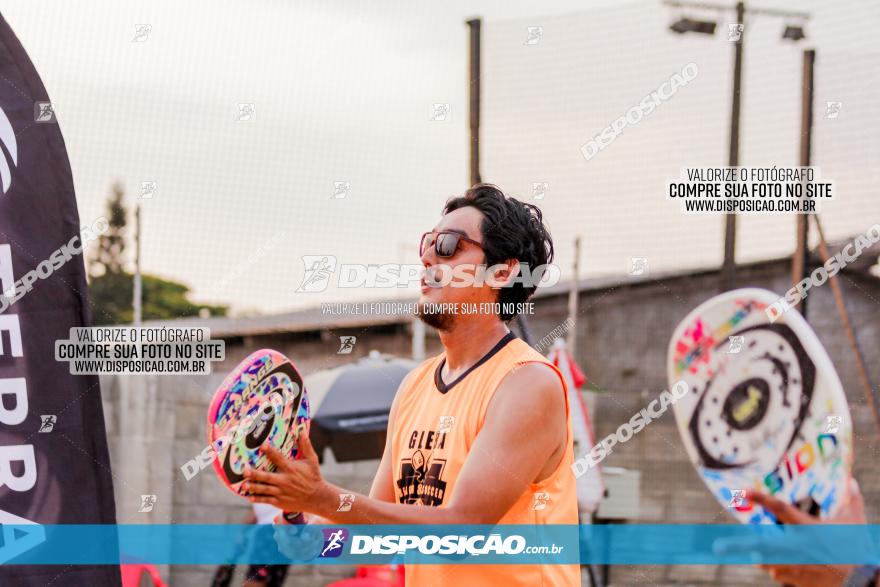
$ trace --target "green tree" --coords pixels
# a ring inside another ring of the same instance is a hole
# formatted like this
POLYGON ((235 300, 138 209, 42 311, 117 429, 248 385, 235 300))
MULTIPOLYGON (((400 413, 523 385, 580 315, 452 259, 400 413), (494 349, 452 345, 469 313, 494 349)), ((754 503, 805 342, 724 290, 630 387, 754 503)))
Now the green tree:
MULTIPOLYGON (((115 183, 107 205, 108 231, 99 238, 97 251, 89 261, 89 292, 92 308, 94 325, 105 325, 129 323, 133 322, 133 274, 126 270, 125 246, 126 242, 127 212, 123 203, 124 192, 121 186, 115 183)), ((199 304, 188 300, 189 287, 181 283, 147 274, 142 274, 142 314, 144 320, 159 319, 170 319, 200 315, 203 309, 213 316, 226 316, 228 306, 199 304)))
POLYGON ((125 269, 125 231, 127 223, 127 212, 123 203, 124 191, 120 183, 116 182, 111 186, 111 194, 107 204, 107 214, 109 229, 99 237, 97 250, 90 262, 89 271, 90 277, 98 277, 108 273, 117 274, 123 274, 125 269))

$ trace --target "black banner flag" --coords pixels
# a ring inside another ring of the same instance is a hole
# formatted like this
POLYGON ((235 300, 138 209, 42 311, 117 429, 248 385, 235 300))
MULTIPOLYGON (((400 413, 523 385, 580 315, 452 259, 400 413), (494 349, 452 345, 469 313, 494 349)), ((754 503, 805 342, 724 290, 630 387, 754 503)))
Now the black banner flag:
POLYGON ((98 377, 70 375, 67 362, 55 362, 54 341, 68 338, 70 328, 91 325, 83 253, 84 244, 106 228, 106 219, 91 219, 80 225, 70 165, 62 136, 49 97, 31 61, 8 24, 0 17, 0 504, 0 584, 20 586, 120 586, 119 566, 15 566, 15 556, 32 548, 39 548, 41 524, 115 524, 115 505, 98 377), (9 524, 37 523, 32 533, 9 528, 9 524))

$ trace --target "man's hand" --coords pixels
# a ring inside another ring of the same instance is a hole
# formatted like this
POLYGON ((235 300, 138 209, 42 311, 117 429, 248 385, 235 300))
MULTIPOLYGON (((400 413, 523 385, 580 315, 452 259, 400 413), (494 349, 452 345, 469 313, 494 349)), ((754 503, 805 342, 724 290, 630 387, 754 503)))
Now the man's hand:
MULTIPOLYGON (((760 565, 773 579, 782 584, 797 587, 836 587, 843 584, 847 576, 853 569, 855 565, 760 565)), ((818 524, 822 521, 801 511, 789 504, 764 493, 748 491, 746 495, 747 499, 761 506, 775 515, 778 520, 786 524, 818 524)), ((847 499, 836 516, 824 522, 831 524, 867 524, 864 508, 864 501, 855 479, 850 479, 847 499)))
POLYGON ((273 447, 262 448, 269 459, 278 469, 273 473, 246 468, 244 474, 246 480, 242 486, 243 494, 252 502, 271 504, 287 512, 303 512, 316 511, 316 502, 326 494, 328 486, 321 475, 318 457, 307 435, 303 434, 298 438, 299 459, 289 460, 273 447))

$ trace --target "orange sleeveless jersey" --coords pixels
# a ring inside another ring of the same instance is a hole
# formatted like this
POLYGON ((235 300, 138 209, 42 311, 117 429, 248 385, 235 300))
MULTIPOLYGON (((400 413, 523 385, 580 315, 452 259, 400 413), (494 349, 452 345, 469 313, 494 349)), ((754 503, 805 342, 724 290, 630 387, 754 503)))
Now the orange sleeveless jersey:
MULTIPOLYGON (((417 366, 408 388, 402 389, 391 432, 394 488, 399 503, 444 507, 448 506, 461 470, 473 444, 482 427, 489 403, 504 377, 518 365, 529 362, 540 362, 551 366, 559 376, 565 394, 567 390, 562 374, 541 355, 524 342, 509 334, 474 368, 455 382, 444 382, 435 379, 438 367, 444 363, 444 353, 417 366)), ((580 573, 578 565, 406 565, 406 586, 423 587, 443 586, 466 587, 483 585, 565 587, 580 585, 580 573)), ((568 405, 566 401, 566 451, 555 471, 543 481, 530 486, 500 520, 498 524, 578 524, 575 478, 570 468, 573 462, 572 432, 568 405)), ((504 481, 487 479, 487 486, 504 481)))

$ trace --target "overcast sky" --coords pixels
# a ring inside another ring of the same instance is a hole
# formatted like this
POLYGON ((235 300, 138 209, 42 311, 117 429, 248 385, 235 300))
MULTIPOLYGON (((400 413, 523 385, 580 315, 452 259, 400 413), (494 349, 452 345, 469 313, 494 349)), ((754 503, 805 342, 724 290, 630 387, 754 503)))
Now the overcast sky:
MULTIPOLYGON (((549 184, 541 204, 556 241, 564 277, 568 277, 574 236, 585 239, 580 263, 588 275, 620 275, 624 280, 631 256, 647 256, 651 271, 711 266, 721 261, 721 216, 685 216, 663 198, 663 185, 685 165, 726 165, 732 47, 726 38, 727 14, 714 37, 672 35, 666 28, 681 13, 655 2, 593 2, 455 1, 442 3, 249 1, 245 2, 94 1, 89 3, 0 1, 0 9, 30 54, 50 94, 68 146, 83 225, 102 214, 112 181, 122 181, 130 204, 138 200, 143 182, 157 182, 154 197, 142 200, 144 271, 188 283, 198 301, 231 304, 236 311, 275 312, 329 301, 392 295, 388 290, 330 290, 326 295, 295 293, 303 274, 302 255, 335 255, 340 263, 417 262, 417 237, 437 221, 444 199, 467 188, 467 17, 483 17, 483 178, 527 199, 535 181, 549 184), (588 163, 579 147, 690 61, 699 65, 700 76, 588 163), (449 104, 447 120, 430 120, 434 104, 449 104), (543 27, 539 43, 525 44, 528 26, 543 27), (252 120, 239 121, 240 104, 254 104, 252 120), (351 183, 345 198, 334 198, 335 182, 351 183), (148 32, 137 40, 136 25, 149 25, 148 32)), ((827 205, 824 219, 832 239, 851 235, 880 220, 880 200, 875 196, 880 148, 876 30, 880 30, 880 8, 876 3, 764 2, 760 5, 809 10, 808 44, 795 45, 778 39, 785 21, 774 16, 747 19, 742 155, 744 165, 795 165, 798 151, 801 49, 818 47, 814 162, 839 188, 839 199, 827 205), (825 119, 825 103, 832 100, 843 103, 839 118, 825 119)), ((737 255, 746 261, 789 253, 793 246, 793 217, 749 217, 742 220, 737 255)))

